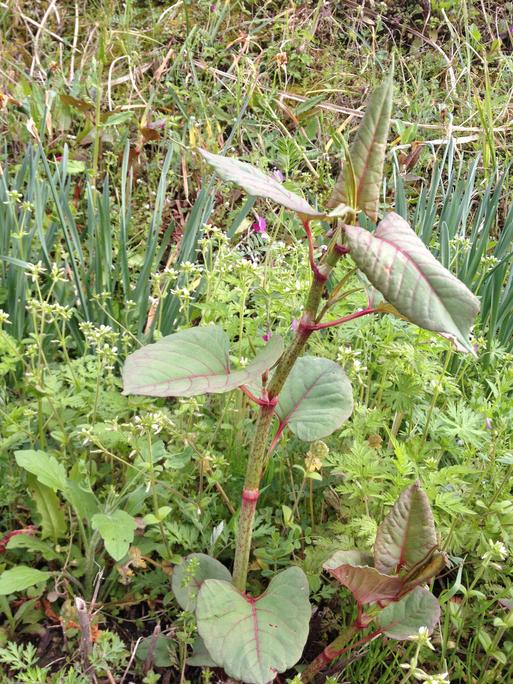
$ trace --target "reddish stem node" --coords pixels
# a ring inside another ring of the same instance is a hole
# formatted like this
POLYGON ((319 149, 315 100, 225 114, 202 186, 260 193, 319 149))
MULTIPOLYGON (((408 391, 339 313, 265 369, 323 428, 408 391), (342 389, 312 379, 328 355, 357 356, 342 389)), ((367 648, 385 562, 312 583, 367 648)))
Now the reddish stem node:
POLYGON ((350 249, 347 247, 343 245, 341 245, 337 243, 336 245, 335 243, 335 252, 342 256, 350 253, 350 249))
POLYGON ((259 490, 257 489, 244 489, 242 494, 242 498, 243 502, 247 502, 251 504, 256 504, 257 501, 259 496, 259 490))
POLYGON ((275 409, 274 408, 278 402, 278 397, 274 397, 270 399, 265 397, 257 397, 244 385, 242 385, 239 387, 248 398, 259 406, 271 409, 275 409))

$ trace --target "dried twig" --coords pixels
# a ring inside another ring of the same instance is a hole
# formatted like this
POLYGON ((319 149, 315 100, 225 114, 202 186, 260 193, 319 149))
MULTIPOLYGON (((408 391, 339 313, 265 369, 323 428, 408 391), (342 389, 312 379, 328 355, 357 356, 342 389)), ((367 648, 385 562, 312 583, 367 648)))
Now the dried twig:
POLYGON ((75 604, 80 630, 80 642, 79 647, 83 666, 86 671, 89 666, 89 661, 92 650, 91 623, 89 610, 88 611, 86 602, 80 597, 75 597, 75 604))

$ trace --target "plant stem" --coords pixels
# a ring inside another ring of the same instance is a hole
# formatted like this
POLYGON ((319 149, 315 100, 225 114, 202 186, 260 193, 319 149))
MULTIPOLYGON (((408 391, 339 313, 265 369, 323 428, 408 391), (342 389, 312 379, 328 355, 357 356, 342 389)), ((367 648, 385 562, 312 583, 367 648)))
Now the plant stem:
POLYGON ((267 389, 268 401, 261 405, 254 438, 248 460, 242 496, 242 502, 238 526, 233 574, 233 584, 240 591, 245 591, 251 546, 253 525, 261 477, 267 461, 267 444, 274 415, 275 399, 279 394, 297 359, 306 345, 312 332, 309 328, 315 321, 325 285, 331 271, 342 254, 337 248, 339 236, 337 233, 333 239, 324 258, 320 264, 315 266, 312 282, 299 328, 294 339, 280 359, 267 389))
POLYGON ((315 676, 344 651, 348 643, 359 630, 355 623, 348 627, 317 656, 303 671, 300 679, 302 684, 306 684, 314 679, 315 676))

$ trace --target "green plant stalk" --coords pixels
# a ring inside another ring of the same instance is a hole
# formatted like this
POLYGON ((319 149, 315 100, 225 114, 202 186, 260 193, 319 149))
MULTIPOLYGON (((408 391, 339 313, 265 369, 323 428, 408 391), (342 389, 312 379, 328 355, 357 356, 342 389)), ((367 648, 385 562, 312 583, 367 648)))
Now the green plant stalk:
POLYGON ((240 591, 245 592, 251 546, 253 525, 261 478, 267 461, 267 447, 269 434, 273 420, 277 398, 296 361, 305 347, 312 332, 309 326, 314 324, 328 277, 341 255, 338 245, 340 233, 337 231, 321 264, 316 268, 299 328, 294 339, 279 361, 275 371, 267 389, 267 403, 261 406, 254 438, 248 460, 242 496, 241 508, 238 526, 233 574, 233 584, 240 591))

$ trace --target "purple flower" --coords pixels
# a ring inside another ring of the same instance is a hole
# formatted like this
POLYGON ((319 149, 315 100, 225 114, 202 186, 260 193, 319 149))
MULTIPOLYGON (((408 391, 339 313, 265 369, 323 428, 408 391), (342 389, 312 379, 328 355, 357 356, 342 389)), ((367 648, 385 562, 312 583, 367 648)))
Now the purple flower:
POLYGON ((261 217, 262 216, 257 215, 257 220, 252 224, 252 228, 254 232, 261 233, 266 233, 267 231, 267 227, 265 218, 261 217))
POLYGON ((486 428, 488 430, 492 430, 493 428, 492 419, 487 417, 485 420, 486 428))
POLYGON ((285 177, 282 172, 278 169, 273 169, 272 174, 277 181, 283 183, 285 179, 285 177))
POLYGON ((299 326, 299 322, 295 319, 293 319, 291 323, 291 330, 296 331, 298 330, 299 326))
POLYGON ((270 340, 271 336, 271 331, 268 329, 264 335, 262 335, 262 339, 266 342, 267 342, 270 340))

